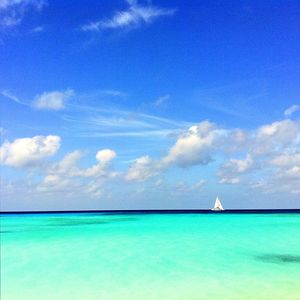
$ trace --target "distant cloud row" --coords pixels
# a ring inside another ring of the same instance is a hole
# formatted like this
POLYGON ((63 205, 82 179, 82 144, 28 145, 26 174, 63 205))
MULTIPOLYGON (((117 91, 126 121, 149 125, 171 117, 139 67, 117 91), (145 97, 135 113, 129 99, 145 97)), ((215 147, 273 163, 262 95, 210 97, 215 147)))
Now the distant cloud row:
MULTIPOLYGON (((195 166, 202 166, 210 164, 216 156, 221 155, 225 158, 218 167, 217 176, 220 184, 241 184, 251 189, 258 189, 265 193, 283 192, 289 194, 300 194, 299 182, 300 178, 300 121, 287 119, 260 126, 252 131, 240 129, 226 129, 208 121, 203 121, 192 126, 178 136, 172 146, 166 149, 166 154, 157 159, 151 158, 148 154, 135 159, 126 171, 118 172, 111 168, 111 162, 118 156, 113 149, 101 149, 96 154, 97 163, 87 168, 79 168, 78 163, 83 154, 80 150, 67 153, 63 159, 57 162, 46 163, 45 158, 52 156, 58 152, 62 140, 58 135, 38 136, 17 139, 11 142, 5 141, 0 148, 1 164, 16 168, 24 168, 37 171, 43 175, 43 179, 36 187, 38 191, 49 192, 54 191, 74 190, 74 187, 79 186, 98 197, 103 183, 109 180, 120 180, 124 182, 145 182, 154 178, 157 183, 160 177, 167 169, 175 167, 187 168, 195 166)), ((194 190, 200 188, 207 182, 203 179, 193 186, 187 187, 182 184, 178 186, 178 190, 194 190)))

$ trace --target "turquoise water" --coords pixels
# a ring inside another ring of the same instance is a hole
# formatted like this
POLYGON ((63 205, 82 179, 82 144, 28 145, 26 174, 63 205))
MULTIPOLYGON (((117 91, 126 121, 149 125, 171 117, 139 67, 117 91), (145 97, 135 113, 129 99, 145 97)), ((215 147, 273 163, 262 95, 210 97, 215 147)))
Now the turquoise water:
POLYGON ((218 300, 265 299, 279 300, 300 299, 300 214, 122 214, 90 214, 5 215, 1 216, 1 299, 40 299, 104 299, 141 300, 151 299, 186 300, 211 299, 218 300))

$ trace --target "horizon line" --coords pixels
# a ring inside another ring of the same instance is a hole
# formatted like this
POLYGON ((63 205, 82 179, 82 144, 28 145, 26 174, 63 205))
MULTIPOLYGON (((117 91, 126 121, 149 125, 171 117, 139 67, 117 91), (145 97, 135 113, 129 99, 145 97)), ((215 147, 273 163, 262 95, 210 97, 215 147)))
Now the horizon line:
POLYGON ((143 213, 145 214, 166 213, 172 214, 197 213, 201 214, 202 213, 220 214, 233 213, 300 213, 300 208, 292 208, 288 209, 282 208, 277 208, 267 209, 263 208, 261 209, 226 209, 223 211, 213 211, 210 209, 122 209, 100 210, 94 210, 96 209, 88 210, 39 210, 17 211, 0 211, 0 214, 51 214, 84 213, 120 213, 118 214, 127 213, 143 213))

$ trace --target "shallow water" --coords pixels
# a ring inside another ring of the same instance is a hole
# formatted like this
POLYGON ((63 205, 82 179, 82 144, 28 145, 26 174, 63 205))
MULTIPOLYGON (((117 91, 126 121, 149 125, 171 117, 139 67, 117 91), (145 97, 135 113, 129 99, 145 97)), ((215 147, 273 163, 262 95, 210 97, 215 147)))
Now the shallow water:
POLYGON ((120 299, 124 300, 149 299, 187 300, 192 299, 236 300, 245 299, 300 300, 300 214, 105 214, 101 213, 85 214, 49 214, 1 215, 1 299, 68 299, 120 299))

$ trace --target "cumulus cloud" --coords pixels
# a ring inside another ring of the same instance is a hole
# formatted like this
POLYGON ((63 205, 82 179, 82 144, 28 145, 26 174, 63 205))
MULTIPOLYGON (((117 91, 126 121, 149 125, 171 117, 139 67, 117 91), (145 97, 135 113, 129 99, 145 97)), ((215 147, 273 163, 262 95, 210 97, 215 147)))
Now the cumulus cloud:
POLYGON ((82 151, 76 150, 67 154, 66 154, 62 160, 49 166, 47 170, 47 174, 49 174, 50 178, 58 177, 61 175, 65 177, 72 177, 80 175, 81 172, 77 164, 80 159, 83 155, 82 151))
POLYGON ((157 166, 155 162, 147 155, 136 159, 132 165, 130 167, 125 177, 126 181, 143 181, 157 174, 158 172, 157 166))
POLYGON ((33 165, 37 163, 46 157, 54 155, 60 147, 60 137, 53 135, 46 136, 35 136, 31 138, 21 138, 17 139, 12 142, 5 141, 0 148, 0 158, 1 164, 9 166, 18 167, 23 167, 33 165))
MULTIPOLYGON (((223 184, 239 184, 243 182, 244 186, 254 187, 263 191, 272 191, 270 187, 274 187, 273 191, 278 191, 296 194, 298 190, 299 181, 300 159, 300 125, 299 121, 283 120, 261 126, 254 130, 230 129, 223 129, 208 121, 203 121, 196 125, 192 126, 185 132, 181 134, 170 148, 165 156, 158 159, 153 159, 147 155, 139 158, 130 166, 125 177, 129 181, 144 181, 155 176, 159 175, 167 169, 174 166, 183 167, 191 167, 197 165, 205 165, 214 160, 214 154, 218 159, 218 163, 221 156, 230 154, 232 157, 223 161, 217 172, 219 178, 219 182, 223 184), (252 183, 255 177, 265 179, 258 182, 252 183), (282 180, 282 188, 278 189, 282 180), (242 156, 246 157, 243 159, 239 158, 242 156)), ((185 186, 180 189, 187 189, 185 186)))
POLYGON ((227 153, 228 152, 236 153, 249 152, 253 158, 275 155, 292 149, 300 145, 300 120, 294 120, 286 119, 284 120, 278 121, 268 124, 263 125, 253 130, 245 130, 241 129, 227 130, 227 132, 224 136, 222 143, 227 153))
POLYGON ((98 151, 96 155, 96 159, 100 162, 104 163, 108 163, 113 159, 116 157, 116 152, 110 149, 106 149, 98 151))
POLYGON ((300 110, 300 106, 298 105, 293 105, 291 106, 284 111, 284 115, 286 116, 290 116, 296 112, 300 110))
POLYGON ((168 9, 155 6, 149 4, 145 5, 138 4, 137 1, 127 1, 129 7, 125 10, 118 11, 110 18, 98 21, 88 23, 82 26, 82 31, 101 31, 109 29, 128 28, 135 27, 140 25, 144 23, 150 23, 159 17, 165 16, 169 16, 174 14, 176 10, 174 9, 168 9))
POLYGON ((204 121, 191 127, 190 126, 189 130, 178 138, 174 146, 170 149, 168 154, 160 161, 164 165, 176 165, 182 167, 187 167, 200 164, 204 165, 209 163, 212 159, 211 154, 218 136, 220 135, 214 124, 208 121, 204 121))
POLYGON ((251 152, 255 155, 269 155, 276 152, 281 151, 285 148, 292 145, 292 144, 300 135, 300 121, 294 121, 287 119, 288 120, 279 121, 268 124, 260 127, 255 134, 255 138, 253 142, 251 152))
MULTIPOLYGON (((236 147, 238 153, 245 151, 248 156, 243 160, 232 158, 224 162, 218 171, 218 175, 221 183, 228 183, 235 184, 240 183, 243 176, 247 176, 247 180, 243 182, 251 187, 267 193, 278 192, 282 192, 294 194, 298 193, 299 189, 300 149, 300 122, 296 120, 294 121, 288 119, 264 125, 251 132, 241 135, 242 139, 241 147, 236 147), (261 178, 254 183, 252 179, 259 176, 261 178)), ((234 139, 230 138, 230 143, 234 143, 234 139)))
POLYGON ((232 130, 228 132, 226 136, 224 136, 223 143, 225 147, 225 151, 228 152, 236 153, 244 149, 249 149, 249 148, 251 144, 250 139, 251 139, 250 134, 250 133, 244 130, 238 128, 232 130))
POLYGON ((285 153, 277 155, 269 161, 269 167, 273 167, 274 171, 273 171, 272 175, 265 179, 264 184, 260 188, 264 191, 269 193, 273 192, 280 191, 293 194, 300 194, 300 153, 298 149, 298 152, 290 153, 285 153))
POLYGON ((147 155, 136 159, 129 169, 125 178, 129 181, 143 181, 149 178, 157 175, 162 171, 172 166, 189 167, 196 165, 205 165, 212 161, 212 153, 220 135, 220 132, 214 124, 207 121, 203 121, 198 124, 191 127, 184 133, 180 135, 173 146, 169 150, 166 156, 156 160, 152 159, 147 155))
POLYGON ((116 157, 116 152, 110 149, 105 149, 97 152, 96 157, 98 163, 91 167, 83 171, 82 175, 89 177, 99 177, 97 178, 104 177, 114 177, 118 174, 115 172, 107 172, 107 169, 112 160, 116 157))
POLYGON ((33 102, 33 106, 37 109, 44 110, 60 110, 65 108, 65 105, 68 100, 75 95, 74 91, 70 89, 63 91, 57 91, 45 92, 40 95, 36 96, 33 102))
POLYGON ((241 180, 240 175, 245 173, 252 169, 254 165, 254 161, 252 157, 250 155, 246 155, 248 156, 243 160, 235 159, 231 159, 223 164, 220 169, 218 173, 218 175, 220 178, 220 183, 222 183, 235 184, 240 183, 241 180))
POLYGON ((114 178, 119 174, 110 168, 110 163, 116 156, 115 151, 108 149, 104 149, 97 152, 96 156, 97 164, 87 168, 82 168, 78 165, 79 161, 83 154, 81 151, 77 150, 67 154, 65 156, 62 160, 49 166, 45 171, 45 176, 42 182, 38 187, 38 191, 43 192, 69 191, 76 190, 80 193, 95 197, 99 197, 102 193, 103 187, 103 183, 110 179, 114 178))
POLYGON ((81 171, 77 164, 82 156, 82 151, 76 150, 67 154, 66 154, 64 158, 60 161, 52 164, 48 166, 45 170, 43 170, 46 174, 42 183, 36 188, 41 192, 58 191, 66 189, 75 188, 75 184, 76 185, 72 179, 73 178, 80 175, 81 171))
POLYGON ((255 182, 255 181, 249 185, 254 189, 259 190, 266 194, 283 193, 286 195, 290 194, 293 195, 300 195, 300 166, 293 166, 295 167, 285 168, 284 169, 280 168, 276 169, 276 172, 272 173, 272 175, 255 182))
MULTIPOLYGON (((39 191, 47 192, 54 191, 81 191, 87 195, 101 196, 107 184, 117 178, 122 178, 129 182, 142 182, 160 175, 169 168, 180 167, 204 166, 212 161, 219 165, 218 173, 219 182, 225 184, 241 184, 245 187, 251 187, 266 193, 277 192, 282 192, 290 194, 299 194, 300 170, 300 121, 290 119, 263 125, 253 130, 231 129, 224 129, 208 121, 204 121, 191 127, 179 135, 170 147, 166 149, 166 154, 158 158, 153 158, 147 155, 136 158, 124 174, 114 170, 113 162, 117 155, 113 149, 102 149, 95 153, 95 163, 88 167, 82 168, 79 163, 83 153, 77 150, 67 154, 63 159, 55 163, 48 163, 45 169, 39 171, 44 175, 43 181, 39 186, 39 191)), ((60 141, 59 137, 53 136, 44 137, 39 136, 31 138, 18 139, 12 142, 4 142, 0 149, 1 163, 9 166, 20 167, 35 165, 45 157, 55 154, 59 147, 60 141)), ((201 181, 191 185, 184 184, 178 185, 177 190, 185 191, 200 190, 206 182, 201 181)), ((160 179, 156 186, 162 185, 160 179)))
POLYGON ((279 155, 274 157, 270 162, 272 165, 280 167, 293 166, 299 165, 300 167, 300 152, 298 153, 287 153, 279 155))

